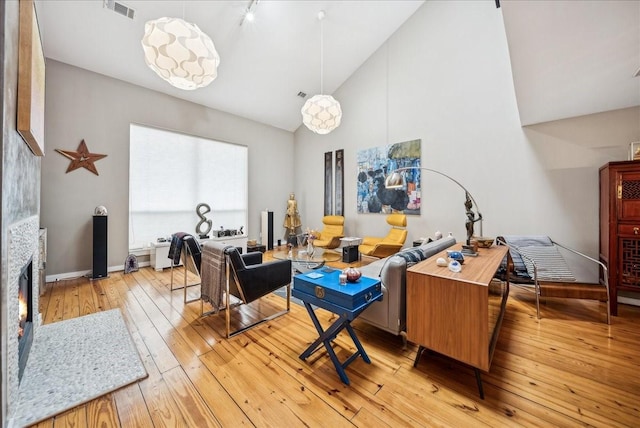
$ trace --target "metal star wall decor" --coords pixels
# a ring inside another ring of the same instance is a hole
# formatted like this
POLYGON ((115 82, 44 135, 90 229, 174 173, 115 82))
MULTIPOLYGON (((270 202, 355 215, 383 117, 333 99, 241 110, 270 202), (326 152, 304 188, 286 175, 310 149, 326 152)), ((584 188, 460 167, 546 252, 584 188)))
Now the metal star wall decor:
POLYGON ((82 167, 90 171, 96 175, 100 175, 99 174, 94 163, 95 162, 108 156, 103 154, 90 153, 84 140, 84 138, 79 145, 77 151, 71 151, 56 149, 54 150, 72 161, 65 172, 68 173, 82 167))

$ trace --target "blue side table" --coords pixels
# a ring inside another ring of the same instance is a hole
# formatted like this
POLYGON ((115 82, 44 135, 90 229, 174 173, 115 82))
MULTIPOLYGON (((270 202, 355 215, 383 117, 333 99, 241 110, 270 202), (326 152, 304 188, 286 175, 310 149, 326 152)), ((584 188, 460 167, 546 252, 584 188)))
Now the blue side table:
POLYGON ((351 321, 355 319, 370 305, 375 301, 383 299, 381 284, 378 279, 363 277, 356 283, 339 284, 339 270, 329 272, 315 271, 294 276, 292 295, 302 300, 317 331, 319 336, 299 357, 303 361, 324 345, 331 359, 342 382, 348 385, 350 382, 344 369, 359 356, 370 365, 370 360, 351 325, 351 321), (331 341, 345 328, 356 346, 357 351, 341 364, 331 345, 331 341), (328 328, 324 330, 317 317, 312 305, 322 308, 338 315, 338 319, 328 328))

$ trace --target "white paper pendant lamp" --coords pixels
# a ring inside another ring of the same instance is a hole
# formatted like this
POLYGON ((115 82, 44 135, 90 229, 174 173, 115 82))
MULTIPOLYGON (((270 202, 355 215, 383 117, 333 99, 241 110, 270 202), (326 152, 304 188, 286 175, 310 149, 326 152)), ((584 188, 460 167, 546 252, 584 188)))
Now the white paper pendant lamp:
POLYGON ((165 17, 150 21, 145 24, 145 34, 141 42, 143 46, 146 64, 163 79, 175 87, 186 90, 192 90, 209 85, 217 76, 217 68, 220 62, 220 58, 210 37, 200 30, 198 26, 177 18, 165 17))

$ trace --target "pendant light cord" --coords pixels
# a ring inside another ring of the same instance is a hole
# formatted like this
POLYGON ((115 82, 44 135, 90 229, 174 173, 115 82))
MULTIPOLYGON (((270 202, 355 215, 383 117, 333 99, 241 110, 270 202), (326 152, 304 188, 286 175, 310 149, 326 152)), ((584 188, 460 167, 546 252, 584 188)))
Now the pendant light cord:
POLYGON ((385 92, 386 98, 386 140, 385 144, 389 144, 389 42, 387 39, 385 52, 386 56, 385 60, 386 84, 385 92))
POLYGON ((321 85, 320 94, 324 96, 323 85, 323 32, 323 27, 324 11, 321 11, 318 16, 320 21, 320 40, 321 54, 320 69, 321 85))

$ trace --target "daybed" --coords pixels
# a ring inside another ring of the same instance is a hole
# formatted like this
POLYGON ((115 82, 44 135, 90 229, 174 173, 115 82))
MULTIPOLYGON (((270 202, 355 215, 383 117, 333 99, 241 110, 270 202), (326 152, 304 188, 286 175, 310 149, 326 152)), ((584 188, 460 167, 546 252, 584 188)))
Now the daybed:
POLYGON ((540 297, 548 297, 582 299, 590 299, 606 302, 607 308, 607 323, 610 324, 609 287, 608 281, 607 268, 604 264, 575 250, 554 241, 547 236, 526 236, 506 235, 497 237, 496 244, 509 245, 513 264, 510 270, 510 282, 516 285, 521 284, 533 287, 536 295, 536 306, 537 318, 540 319, 540 297), (604 270, 604 275, 599 275, 598 269, 604 270), (604 278, 601 282, 599 278, 604 278))

